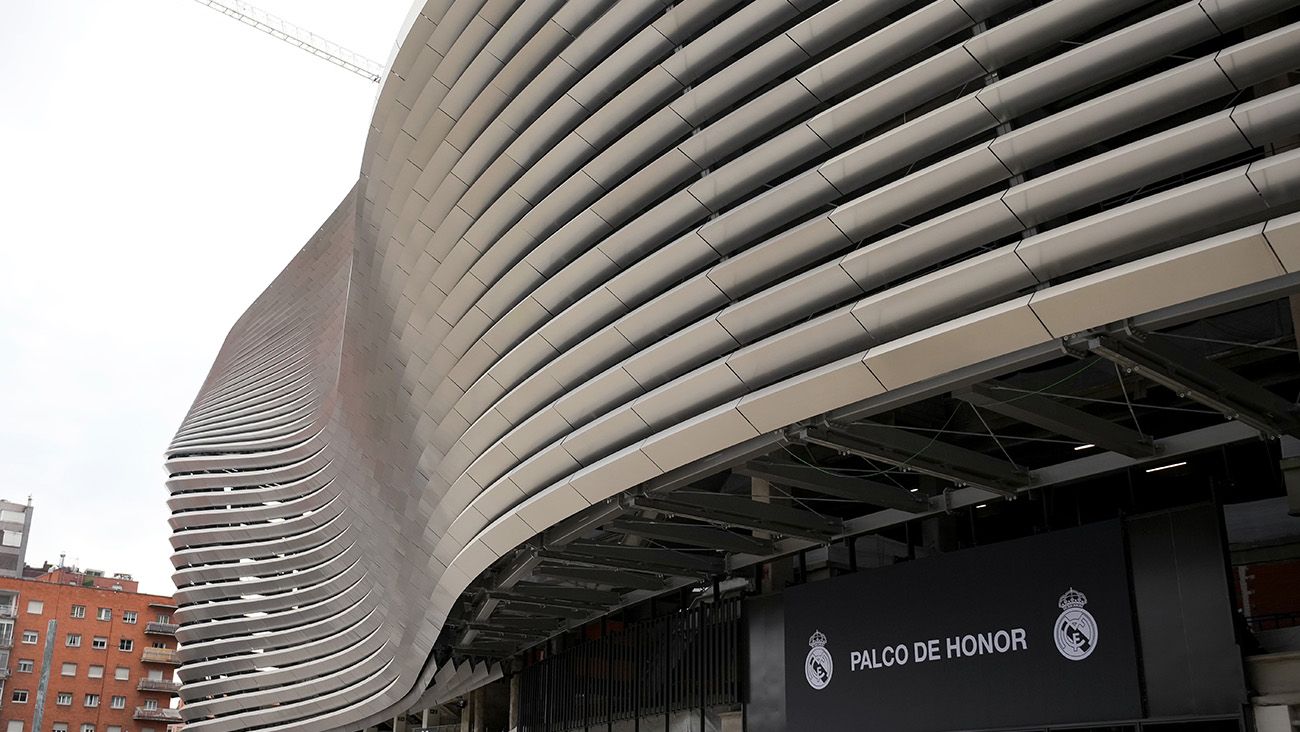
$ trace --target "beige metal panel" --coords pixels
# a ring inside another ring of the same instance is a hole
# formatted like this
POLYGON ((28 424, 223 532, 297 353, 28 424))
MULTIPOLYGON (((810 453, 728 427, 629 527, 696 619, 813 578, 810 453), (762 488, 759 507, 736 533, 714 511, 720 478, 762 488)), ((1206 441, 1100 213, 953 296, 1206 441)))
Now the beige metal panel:
POLYGON ((925 276, 914 279, 859 301, 852 309, 853 315, 878 342, 902 336, 918 329, 962 315, 980 306, 997 301, 1036 285, 1038 281, 1017 256, 1014 245, 1009 245, 951 265, 925 276))
POLYGON ((1235 107, 1231 113, 1231 118, 1254 147, 1262 147, 1266 144, 1295 133, 1300 127, 1300 88, 1291 87, 1286 89, 1235 107))
POLYGON ((674 332, 706 313, 719 309, 727 302, 727 296, 704 274, 693 277, 660 295, 616 322, 614 326, 627 341, 638 348, 644 348, 674 332))
POLYGON ((632 409, 650 429, 661 430, 698 413, 701 409, 742 395, 747 390, 741 380, 723 361, 719 360, 697 368, 637 398, 631 405, 632 409))
POLYGON ((726 65, 670 102, 665 109, 682 119, 686 124, 697 127, 771 80, 781 77, 785 71, 808 59, 807 53, 787 35, 780 35, 747 54, 742 63, 726 65))
POLYGON ((828 216, 822 216, 781 233, 754 247, 721 263, 709 270, 708 277, 718 288, 734 300, 744 297, 803 263, 849 247, 852 243, 828 216))
POLYGON ((682 370, 702 363, 734 349, 738 344, 715 318, 707 318, 682 329, 653 345, 640 351, 625 361, 623 369, 645 389, 654 388, 667 381, 682 370))
POLYGON ((1217 63, 1236 86, 1243 89, 1257 82, 1300 67, 1300 23, 1292 23, 1225 50, 1216 56, 1217 63))
POLYGON ((892 341, 869 350, 862 360, 886 389, 894 389, 995 357, 1045 342, 1052 338, 1028 307, 1030 296, 1024 296, 892 341))
POLYGON ((974 96, 966 96, 887 132, 822 164, 817 170, 841 191, 857 190, 893 172, 907 167, 960 141, 996 126, 998 122, 974 96))
POLYGON ((1105 140, 1123 132, 1195 105, 1200 100, 1211 99, 1233 93, 1234 88, 1212 57, 1206 57, 1136 82, 1000 136, 992 142, 991 149, 1014 173, 1022 173, 1052 160, 1084 142, 1105 140))
POLYGON ((863 400, 882 393, 884 388, 864 363, 862 355, 858 354, 837 360, 826 365, 786 379, 742 398, 737 407, 753 427, 761 432, 769 432, 847 404, 863 400))
POLYGON ((748 343, 783 326, 796 322, 824 309, 829 305, 860 297, 864 292, 847 272, 836 262, 830 262, 804 273, 780 282, 726 308, 718 316, 719 323, 740 343, 748 343))
POLYGON ((1025 226, 1033 226, 1114 196, 1233 155, 1248 152, 1252 147, 1239 128, 1225 111, 1137 141, 1034 179, 1010 189, 1002 199, 1025 226))
POLYGON ((562 446, 579 464, 586 465, 592 464, 609 453, 609 445, 624 445, 636 442, 650 434, 651 430, 644 420, 633 410, 633 404, 628 404, 609 411, 598 418, 574 430, 563 439, 562 446))
POLYGON ((699 235, 720 254, 730 254, 766 234, 828 203, 840 195, 834 187, 815 171, 782 183, 711 220, 698 229, 699 235))
MULTIPOLYGON (((871 34, 797 76, 798 81, 823 100, 829 100, 850 86, 860 83, 861 79, 888 68, 930 45, 972 24, 972 20, 952 0, 938 0, 871 34)), ((947 52, 939 55, 945 59, 937 64, 927 61, 912 67, 904 72, 918 90, 926 84, 923 80, 938 78, 938 69, 952 69, 951 62, 958 54, 947 52), (911 70, 919 67, 924 70, 917 72, 911 70)), ((862 11, 869 13, 879 8, 888 12, 883 6, 903 3, 863 3, 862 11)), ((963 50, 966 61, 974 64, 973 58, 963 50)))
POLYGON ((1001 194, 995 194, 926 221, 851 252, 839 261, 840 266, 854 279, 863 290, 869 292, 901 277, 935 263, 970 250, 976 246, 1021 231, 1023 227, 1001 200, 1001 194))
POLYGON ((1247 176, 1268 206, 1283 207, 1293 206, 1300 198, 1300 149, 1294 149, 1287 152, 1269 157, 1251 164, 1247 171, 1247 176))
POLYGON ((575 472, 569 480, 569 485, 589 503, 593 504, 623 491, 625 485, 639 483, 661 474, 665 471, 660 468, 640 449, 646 442, 645 441, 619 451, 593 464, 575 472))
POLYGON ((829 215, 829 219, 851 240, 858 241, 876 234, 892 226, 949 201, 1006 179, 1010 174, 985 143, 954 155, 925 169, 874 190, 838 208, 829 215))
POLYGON ((590 505, 568 482, 551 486, 531 496, 516 508, 515 514, 535 531, 539 532, 547 528, 590 505))
POLYGON ((737 350, 726 359, 726 364, 743 382, 748 391, 766 385, 786 375, 821 365, 850 353, 865 351, 868 346, 876 342, 853 316, 851 305, 843 307, 776 333, 767 338, 737 350))
POLYGON ((640 451, 662 471, 667 471, 736 444, 759 434, 737 409, 738 399, 679 423, 648 438, 640 444, 640 451))
POLYGON ((1265 237, 1287 272, 1293 272, 1300 271, 1300 213, 1277 218, 1268 222, 1264 231, 1265 237))
MULTIPOLYGON (((945 92, 982 77, 986 72, 962 47, 956 47, 940 53, 881 82, 809 121, 808 125, 823 139, 834 145, 843 144, 871 129, 915 109, 927 101, 945 92)), ((909 55, 915 49, 903 48, 898 50, 899 55, 909 55)), ((841 188, 842 193, 850 190, 841 188)))
POLYGON ((1225 30, 1242 26, 1248 23, 1282 11, 1295 5, 1294 0, 1201 0, 1200 5, 1217 26, 1225 30))
POLYGON ((1009 121, 1048 102, 1087 88, 1097 83, 1219 35, 1218 30, 1195 2, 1179 6, 1145 21, 1102 37, 997 83, 979 92, 977 96, 1000 120, 1009 121))
POLYGON ((1145 0, 1056 0, 995 26, 962 44, 984 68, 991 71, 1001 68, 1037 49, 1075 37, 1084 31, 1114 17, 1147 4, 1145 0))
POLYGON ((713 212, 717 212, 744 195, 758 188, 764 183, 825 153, 830 149, 820 137, 805 125, 798 125, 753 149, 709 174, 688 188, 690 195, 713 212))
POLYGON ((1025 239, 1018 245, 1017 253, 1038 278, 1044 281, 1065 275, 1074 270, 1112 258, 1137 254, 1172 238, 1193 233, 1214 225, 1263 210, 1266 204, 1241 168, 1189 184, 1127 204, 1025 239))
POLYGON ((1263 235, 1264 224, 1259 224, 1122 265, 1035 293, 1029 305, 1053 336, 1061 337, 1090 328, 1281 275, 1285 273, 1263 235))

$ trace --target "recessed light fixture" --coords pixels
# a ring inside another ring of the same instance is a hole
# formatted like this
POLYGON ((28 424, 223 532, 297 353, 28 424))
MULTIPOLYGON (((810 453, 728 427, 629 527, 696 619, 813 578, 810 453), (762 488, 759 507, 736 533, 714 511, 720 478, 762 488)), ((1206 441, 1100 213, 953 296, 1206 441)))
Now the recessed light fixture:
POLYGON ((915 493, 919 491, 919 488, 913 488, 908 492, 915 493))
POLYGON ((1080 451, 1091 448, 1095 447, 1095 445, 1090 443, 1089 444, 1085 444, 1077 446, 1073 448, 1076 451, 1080 451))
POLYGON ((978 509, 982 509, 987 507, 987 504, 979 504, 975 506, 978 509))
POLYGON ((1150 473, 1161 471, 1186 465, 1186 460, 1174 463, 1165 465, 1147 469, 1145 472, 1150 473))

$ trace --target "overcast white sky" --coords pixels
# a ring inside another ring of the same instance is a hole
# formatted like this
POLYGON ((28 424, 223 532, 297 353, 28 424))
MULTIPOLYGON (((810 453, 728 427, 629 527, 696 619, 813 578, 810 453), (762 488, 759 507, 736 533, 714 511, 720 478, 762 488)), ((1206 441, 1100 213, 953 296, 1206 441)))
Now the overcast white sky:
MULTIPOLYGON (((135 574, 145 591, 172 592, 162 454, 232 323, 330 213, 355 180, 377 86, 188 0, 0 0, 0 497, 34 503, 28 562, 56 561, 62 551, 83 567, 135 574)), ((386 62, 412 0, 254 0, 254 5, 381 62, 386 62)))

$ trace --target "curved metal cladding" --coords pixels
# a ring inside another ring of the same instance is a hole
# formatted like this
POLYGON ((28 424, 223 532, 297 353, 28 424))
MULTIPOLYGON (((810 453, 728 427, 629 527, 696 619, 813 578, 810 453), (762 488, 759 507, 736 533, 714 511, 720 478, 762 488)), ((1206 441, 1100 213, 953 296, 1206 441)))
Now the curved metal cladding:
POLYGON ((587 506, 718 451, 839 407, 1091 327, 1300 270, 1300 149, 1300 93, 1287 73, 1300 67, 1300 12, 1281 0, 933 0, 682 0, 434 0, 418 8, 380 94, 357 189, 234 328, 169 452, 186 716, 193 730, 351 729, 414 705, 435 677, 434 642, 459 595, 484 570, 530 537, 587 506))

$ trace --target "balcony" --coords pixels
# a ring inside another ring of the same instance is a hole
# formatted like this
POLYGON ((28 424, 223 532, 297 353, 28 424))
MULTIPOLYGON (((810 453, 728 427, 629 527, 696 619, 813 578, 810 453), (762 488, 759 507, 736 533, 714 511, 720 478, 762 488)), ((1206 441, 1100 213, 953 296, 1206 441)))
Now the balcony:
POLYGON ((2 681, 9 678, 11 673, 9 668, 5 667, 0 667, 0 681, 2 681))
POLYGON ((157 680, 145 678, 138 681, 137 690, 143 692, 163 692, 173 694, 177 694, 181 686, 180 682, 165 680, 157 680))
POLYGON ((0 605, 0 619, 15 619, 17 615, 16 605, 0 605))
POLYGON ((146 624, 145 630, 146 634, 175 636, 178 629, 178 624, 157 622, 150 622, 146 624))
POLYGON ((12 649, 13 645, 13 635, 0 635, 0 650, 12 649))
POLYGON ((155 721, 169 723, 181 723, 183 720, 179 710, 170 708, 161 708, 151 709, 143 707, 137 707, 134 712, 133 719, 139 721, 155 721))
POLYGON ((161 663, 175 665, 180 665, 175 649, 151 648, 143 648, 142 661, 148 663, 161 663))

